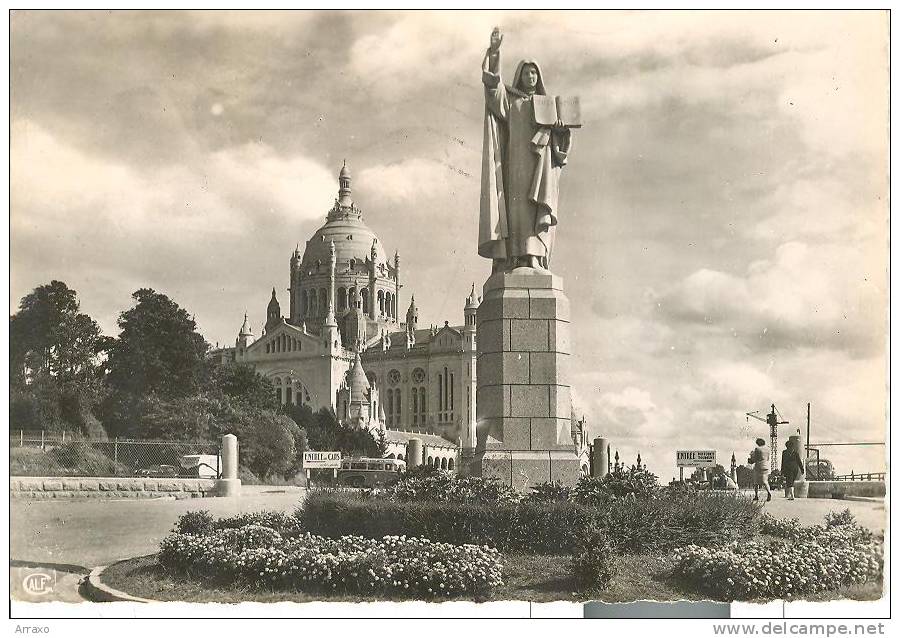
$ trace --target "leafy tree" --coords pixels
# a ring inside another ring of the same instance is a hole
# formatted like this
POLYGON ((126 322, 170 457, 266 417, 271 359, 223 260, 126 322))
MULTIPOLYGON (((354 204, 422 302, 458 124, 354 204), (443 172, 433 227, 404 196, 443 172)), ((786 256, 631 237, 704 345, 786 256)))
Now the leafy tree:
POLYGON ((10 317, 10 376, 11 428, 77 429, 88 435, 103 435, 93 412, 102 395, 103 356, 111 341, 102 335, 99 326, 90 316, 79 312, 78 294, 62 282, 54 280, 49 284, 40 286, 21 299, 19 312, 10 317))
POLYGON ((155 395, 165 400, 190 396, 197 392, 203 379, 208 344, 197 331, 195 321, 168 296, 143 287, 132 295, 136 302, 135 306, 121 313, 118 323, 121 333, 111 348, 108 364, 108 383, 114 390, 137 396, 155 395))
POLYGON ((232 400, 232 402, 253 408, 266 409, 278 411, 280 406, 274 387, 270 380, 257 373, 252 365, 241 364, 213 365, 206 382, 207 390, 212 393, 220 393, 232 400))
POLYGON ((323 451, 340 451, 346 455, 359 456, 379 457, 383 455, 378 442, 369 430, 353 428, 340 423, 332 409, 324 407, 314 414, 309 407, 288 404, 283 407, 286 414, 305 430, 308 442, 309 449, 323 451))

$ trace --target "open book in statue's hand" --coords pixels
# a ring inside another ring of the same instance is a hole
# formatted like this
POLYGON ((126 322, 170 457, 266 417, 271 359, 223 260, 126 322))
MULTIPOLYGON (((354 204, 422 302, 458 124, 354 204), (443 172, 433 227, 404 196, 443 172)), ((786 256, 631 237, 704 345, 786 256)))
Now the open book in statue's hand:
POLYGON ((555 96, 533 95, 533 102, 535 122, 540 126, 554 127, 560 120, 566 128, 580 128, 582 123, 579 97, 566 98, 561 96, 555 96))

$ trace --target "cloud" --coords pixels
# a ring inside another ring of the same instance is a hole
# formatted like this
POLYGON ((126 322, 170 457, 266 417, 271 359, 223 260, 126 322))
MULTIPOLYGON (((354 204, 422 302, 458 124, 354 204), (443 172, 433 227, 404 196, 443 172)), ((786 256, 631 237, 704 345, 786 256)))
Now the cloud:
POLYGON ((749 265, 746 273, 740 276, 710 269, 702 269, 692 273, 659 299, 658 304, 662 315, 738 335, 746 346, 764 350, 810 346, 842 349, 858 355, 870 354, 882 347, 886 326, 882 308, 886 292, 884 276, 876 260, 853 247, 834 244, 812 247, 799 242, 788 242, 778 247, 772 260, 759 260, 749 265))

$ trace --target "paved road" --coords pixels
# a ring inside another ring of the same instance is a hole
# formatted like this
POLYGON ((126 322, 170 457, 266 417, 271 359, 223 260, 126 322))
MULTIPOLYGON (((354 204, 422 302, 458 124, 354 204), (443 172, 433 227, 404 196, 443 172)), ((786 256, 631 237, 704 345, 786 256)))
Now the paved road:
POLYGON ((235 498, 212 498, 181 500, 156 499, 138 500, 91 500, 69 501, 15 499, 11 500, 11 560, 79 565, 85 567, 104 565, 126 558, 153 553, 161 540, 172 528, 179 515, 188 511, 206 509, 216 517, 266 509, 292 512, 299 504, 305 491, 294 487, 243 486, 243 496, 235 498))
MULTIPOLYGON (((21 565, 74 565, 88 568, 155 552, 160 541, 172 528, 178 516, 188 511, 206 509, 216 517, 267 509, 290 512, 298 506, 305 492, 301 488, 287 487, 245 486, 241 497, 180 500, 122 500, 42 501, 22 499, 11 501, 11 581, 22 579, 21 565)), ((773 501, 765 504, 764 510, 779 518, 799 517, 805 525, 821 523, 826 512, 849 508, 860 523, 874 530, 885 530, 886 514, 884 501, 846 501, 819 499, 801 499, 789 501, 774 493, 773 501)), ((53 593, 40 599, 45 600, 73 601, 79 599, 77 591, 78 577, 61 572, 53 593)))

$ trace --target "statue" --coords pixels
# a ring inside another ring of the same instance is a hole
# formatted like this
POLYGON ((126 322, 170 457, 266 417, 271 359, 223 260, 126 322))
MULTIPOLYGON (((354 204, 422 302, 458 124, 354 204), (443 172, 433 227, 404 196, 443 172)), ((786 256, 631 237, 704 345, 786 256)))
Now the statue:
POLYGON ((558 217, 557 205, 560 174, 571 148, 571 127, 581 126, 576 99, 567 101, 547 95, 541 70, 536 61, 527 59, 519 62, 511 85, 504 85, 500 76, 500 47, 503 37, 495 27, 482 65, 482 78, 485 90, 485 113, 478 254, 491 259, 493 272, 524 266, 548 271, 558 217), (562 121, 569 114, 577 121, 562 121))

